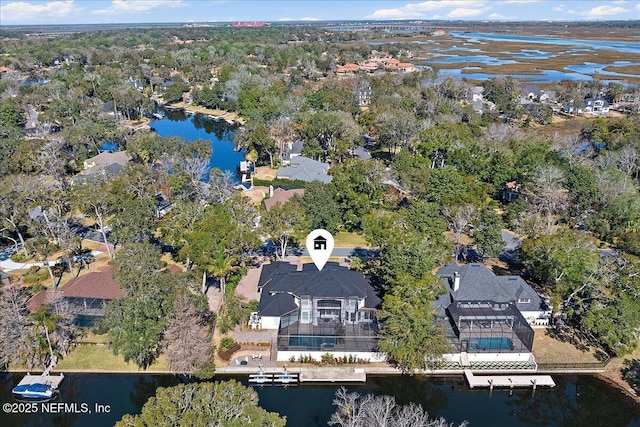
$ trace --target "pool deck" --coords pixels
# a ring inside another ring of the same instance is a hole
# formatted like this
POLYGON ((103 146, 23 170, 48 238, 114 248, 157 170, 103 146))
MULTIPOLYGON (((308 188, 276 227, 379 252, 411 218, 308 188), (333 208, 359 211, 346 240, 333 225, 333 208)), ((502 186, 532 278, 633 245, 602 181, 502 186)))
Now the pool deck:
POLYGON ((537 386, 545 386, 554 387, 555 383, 550 375, 489 375, 475 376, 471 370, 465 368, 464 375, 470 388, 479 387, 487 387, 491 389, 495 387, 507 387, 511 388, 520 387, 531 387, 535 390, 537 386))

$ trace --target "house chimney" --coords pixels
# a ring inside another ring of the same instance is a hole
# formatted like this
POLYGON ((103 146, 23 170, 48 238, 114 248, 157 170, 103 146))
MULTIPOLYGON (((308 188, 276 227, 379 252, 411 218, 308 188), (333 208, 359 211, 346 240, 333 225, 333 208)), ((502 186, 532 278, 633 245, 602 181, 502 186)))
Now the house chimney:
POLYGON ((270 185, 269 188, 269 198, 273 197, 273 194, 274 190, 273 185, 270 185))
POLYGON ((456 272, 458 271, 454 272, 453 285, 453 291, 456 292, 458 291, 460 284, 460 276, 458 272, 456 272))

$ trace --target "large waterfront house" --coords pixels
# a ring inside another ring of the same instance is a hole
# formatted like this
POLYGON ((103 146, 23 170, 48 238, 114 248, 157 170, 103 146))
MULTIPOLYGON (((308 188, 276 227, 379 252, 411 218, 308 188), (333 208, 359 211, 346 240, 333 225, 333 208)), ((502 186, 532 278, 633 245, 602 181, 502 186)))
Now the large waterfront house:
POLYGON ((544 300, 519 276, 497 276, 480 262, 463 265, 453 262, 439 269, 437 273, 447 291, 434 304, 435 315, 441 319, 452 345, 452 353, 443 357, 449 362, 464 367, 479 369, 536 369, 532 351, 534 332, 531 325, 543 326, 548 324, 551 312, 544 300))
POLYGON ((261 294, 258 310, 252 317, 253 325, 261 329, 278 330, 277 343, 277 360, 284 361, 307 354, 317 359, 329 351, 337 357, 351 355, 368 360, 384 360, 383 356, 376 352, 378 327, 375 313, 380 301, 368 279, 363 273, 342 267, 335 263, 329 263, 320 271, 312 264, 303 264, 301 270, 295 265, 282 262, 263 265, 258 287, 261 294))

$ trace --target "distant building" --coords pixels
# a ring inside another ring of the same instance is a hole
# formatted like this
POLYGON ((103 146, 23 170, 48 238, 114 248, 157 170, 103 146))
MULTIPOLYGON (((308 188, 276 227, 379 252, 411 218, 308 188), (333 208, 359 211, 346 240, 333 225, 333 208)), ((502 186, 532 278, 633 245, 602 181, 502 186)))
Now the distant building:
POLYGON ((363 88, 358 91, 358 102, 360 107, 366 107, 370 105, 372 95, 372 91, 371 87, 367 86, 366 88, 363 88))
POLYGON ((287 190, 280 188, 276 188, 275 191, 271 185, 269 192, 270 192, 269 198, 264 200, 264 204, 267 211, 268 211, 274 206, 279 203, 283 204, 287 202, 296 195, 301 197, 305 194, 305 189, 291 189, 287 190))
POLYGON ((116 152, 103 152, 93 157, 89 158, 84 161, 84 169, 83 174, 89 174, 94 173, 98 171, 98 169, 108 167, 115 164, 123 166, 132 159, 125 151, 118 151, 116 152))
POLYGON ((585 114, 602 115, 608 115, 610 108, 609 103, 605 99, 599 98, 586 98, 584 101, 584 106, 582 110, 585 114))
POLYGON ((140 92, 143 92, 144 90, 144 85, 138 80, 131 77, 128 78, 127 83, 128 86, 137 90, 140 92))
POLYGON ((297 140, 286 147, 282 157, 281 162, 284 166, 291 164, 291 159, 302 155, 303 147, 304 149, 304 144, 301 140, 297 140))
POLYGON ((332 177, 326 173, 330 166, 327 164, 302 156, 297 156, 293 158, 292 157, 290 166, 279 169, 277 173, 277 177, 280 178, 305 181, 306 182, 319 181, 323 183, 328 183, 332 181, 332 177))

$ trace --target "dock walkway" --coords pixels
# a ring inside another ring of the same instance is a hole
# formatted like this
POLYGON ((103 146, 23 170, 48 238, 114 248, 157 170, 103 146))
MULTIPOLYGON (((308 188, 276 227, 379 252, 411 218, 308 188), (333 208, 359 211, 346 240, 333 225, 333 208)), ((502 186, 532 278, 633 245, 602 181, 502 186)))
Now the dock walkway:
POLYGON ((465 368, 464 375, 470 388, 479 387, 487 387, 491 389, 495 387, 507 387, 511 388, 520 387, 531 387, 535 390, 537 386, 545 386, 554 387, 555 383, 550 375, 489 375, 475 376, 471 370, 465 368))
POLYGON ((300 370, 300 382, 366 382, 366 374, 364 369, 352 368, 323 368, 313 369, 305 368, 300 370))

